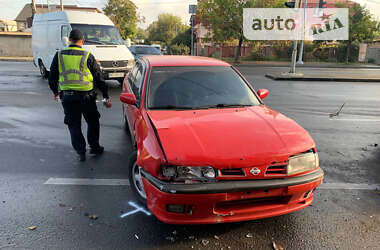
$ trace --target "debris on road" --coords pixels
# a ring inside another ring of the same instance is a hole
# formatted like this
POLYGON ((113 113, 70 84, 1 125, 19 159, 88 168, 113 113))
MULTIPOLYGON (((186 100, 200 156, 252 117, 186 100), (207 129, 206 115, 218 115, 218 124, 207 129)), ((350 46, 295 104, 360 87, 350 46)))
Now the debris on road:
POLYGON ((94 214, 94 215, 89 216, 89 218, 93 220, 97 220, 98 218, 98 216, 94 214))
POLYGON ((246 236, 246 238, 252 238, 253 237, 252 233, 248 233, 246 236))
POLYGON ((62 207, 66 207, 66 205, 62 203, 59 203, 59 206, 62 207))
POLYGON ((36 226, 31 226, 27 228, 30 230, 34 230, 38 227, 36 226))
POLYGON ((275 241, 271 242, 273 243, 273 246, 274 250, 284 250, 285 248, 280 244, 275 242, 275 241))
POLYGON ((195 236, 189 236, 188 239, 193 240, 195 239, 195 236))
POLYGON ((138 235, 136 234, 134 235, 137 240, 139 239, 138 235))
POLYGON ((205 246, 209 244, 209 241, 207 240, 202 240, 201 242, 203 246, 205 246))
POLYGON ((339 116, 339 115, 346 103, 343 103, 343 104, 337 112, 329 114, 330 119, 331 118, 335 116, 339 116))
POLYGON ((220 240, 220 239, 221 238, 216 235, 214 235, 214 237, 215 239, 220 240))
POLYGON ((172 233, 173 235, 177 235, 177 231, 175 229, 172 233))
POLYGON ((85 214, 84 212, 84 216, 89 217, 89 213, 86 212, 85 214))

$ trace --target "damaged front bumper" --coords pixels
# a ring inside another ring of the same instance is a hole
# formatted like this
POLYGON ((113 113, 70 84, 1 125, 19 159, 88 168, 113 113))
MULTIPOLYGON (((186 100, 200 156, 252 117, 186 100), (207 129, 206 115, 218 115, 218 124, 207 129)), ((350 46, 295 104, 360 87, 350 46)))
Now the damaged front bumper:
POLYGON ((175 224, 202 224, 232 222, 258 219, 276 216, 293 212, 303 208, 311 204, 313 200, 313 192, 322 182, 324 175, 323 170, 319 168, 312 172, 294 177, 279 179, 256 180, 242 181, 221 181, 213 183, 181 184, 175 184, 161 181, 142 169, 141 171, 149 209, 153 212, 158 219, 166 223, 175 224), (175 206, 182 209, 175 211, 169 209, 175 206))

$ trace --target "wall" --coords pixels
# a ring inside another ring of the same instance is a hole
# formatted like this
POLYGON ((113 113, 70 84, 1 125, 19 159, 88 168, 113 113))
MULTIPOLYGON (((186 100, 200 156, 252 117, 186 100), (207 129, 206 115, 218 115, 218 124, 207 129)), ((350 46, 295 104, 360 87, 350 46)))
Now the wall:
POLYGON ((366 55, 366 61, 368 61, 370 59, 375 59, 375 63, 378 64, 380 64, 380 43, 378 44, 376 44, 368 45, 366 55))
POLYGON ((0 32, 0 56, 5 57, 31 57, 33 56, 32 51, 32 34, 28 32, 0 32))

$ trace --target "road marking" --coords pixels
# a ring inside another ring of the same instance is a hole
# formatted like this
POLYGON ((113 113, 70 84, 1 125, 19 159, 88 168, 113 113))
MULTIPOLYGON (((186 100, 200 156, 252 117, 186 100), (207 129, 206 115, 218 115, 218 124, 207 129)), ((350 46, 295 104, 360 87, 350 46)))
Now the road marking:
POLYGON ((131 211, 130 211, 121 215, 120 218, 124 218, 130 215, 134 214, 138 212, 142 212, 146 214, 148 216, 149 216, 152 214, 143 207, 138 205, 134 202, 133 201, 129 201, 128 204, 136 209, 131 211))
POLYGON ((320 189, 339 190, 339 189, 344 190, 380 190, 380 185, 374 184, 364 184, 346 183, 323 183, 317 188, 320 189))
POLYGON ((119 186, 128 185, 129 187, 129 183, 128 179, 101 179, 81 178, 50 178, 43 184, 52 185, 78 185, 99 186, 103 185, 110 186, 119 186))
POLYGON ((380 119, 351 119, 343 118, 339 118, 335 119, 333 118, 329 120, 336 121, 345 121, 360 122, 380 122, 380 119))
MULTIPOLYGON (((129 179, 102 179, 80 178, 50 178, 43 184, 50 185, 68 185, 101 186, 103 185, 108 186, 129 186, 129 179)), ((345 190, 380 190, 380 184, 367 184, 345 183, 323 183, 317 188, 321 189, 340 190, 338 189, 345 190)))

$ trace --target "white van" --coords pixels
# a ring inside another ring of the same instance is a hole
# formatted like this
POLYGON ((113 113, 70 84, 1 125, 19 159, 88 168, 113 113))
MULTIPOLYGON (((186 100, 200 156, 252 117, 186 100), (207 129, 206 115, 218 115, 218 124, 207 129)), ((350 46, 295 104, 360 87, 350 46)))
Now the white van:
POLYGON ((83 48, 92 53, 99 64, 105 79, 112 79, 122 81, 125 75, 134 65, 134 56, 132 55, 122 39, 118 31, 110 19, 103 14, 97 13, 74 11, 60 11, 35 15, 32 28, 32 45, 34 61, 35 66, 40 68, 41 75, 46 78, 53 59, 56 52, 68 46, 69 43, 68 38, 69 34, 72 29, 79 29, 84 33, 85 41, 83 48))

